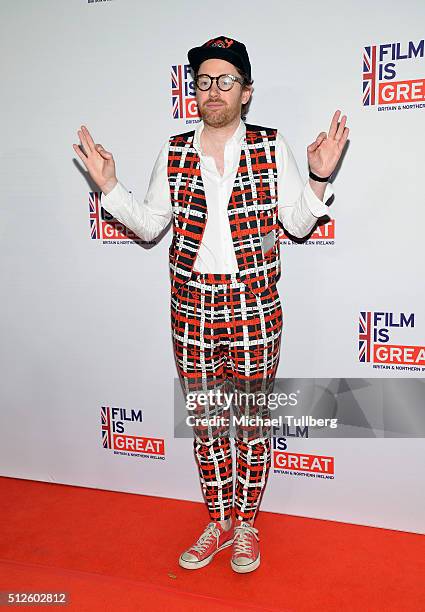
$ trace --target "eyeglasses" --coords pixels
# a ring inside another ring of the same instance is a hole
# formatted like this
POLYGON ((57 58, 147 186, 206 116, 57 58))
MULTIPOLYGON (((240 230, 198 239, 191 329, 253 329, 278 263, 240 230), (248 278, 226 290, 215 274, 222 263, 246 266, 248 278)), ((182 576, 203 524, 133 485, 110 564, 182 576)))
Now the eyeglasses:
POLYGON ((195 83, 196 87, 202 91, 206 91, 210 89, 214 80, 215 80, 219 89, 223 91, 229 91, 233 86, 235 82, 239 82, 242 86, 244 83, 244 79, 235 76, 230 74, 224 74, 217 77, 212 77, 206 74, 200 74, 195 79, 195 83))

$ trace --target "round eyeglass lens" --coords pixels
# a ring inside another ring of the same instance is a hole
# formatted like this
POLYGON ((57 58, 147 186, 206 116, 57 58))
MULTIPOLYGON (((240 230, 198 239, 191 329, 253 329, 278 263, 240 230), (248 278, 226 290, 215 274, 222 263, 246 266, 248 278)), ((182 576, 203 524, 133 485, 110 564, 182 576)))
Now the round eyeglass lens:
POLYGON ((220 89, 226 91, 231 89, 233 85, 233 80, 227 75, 221 75, 219 79, 218 80, 218 85, 220 89))
POLYGON ((209 76, 207 75, 202 75, 197 78, 197 85, 199 89, 203 90, 207 90, 210 88, 211 84, 211 80, 209 76))

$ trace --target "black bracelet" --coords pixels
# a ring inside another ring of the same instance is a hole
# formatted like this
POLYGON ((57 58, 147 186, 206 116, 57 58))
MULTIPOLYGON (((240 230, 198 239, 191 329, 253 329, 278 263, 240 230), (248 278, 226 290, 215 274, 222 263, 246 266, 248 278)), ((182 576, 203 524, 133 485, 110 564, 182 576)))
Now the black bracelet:
POLYGON ((331 175, 330 175, 327 177, 320 177, 316 175, 310 170, 309 173, 309 177, 313 179, 314 180, 321 182, 327 182, 331 175))

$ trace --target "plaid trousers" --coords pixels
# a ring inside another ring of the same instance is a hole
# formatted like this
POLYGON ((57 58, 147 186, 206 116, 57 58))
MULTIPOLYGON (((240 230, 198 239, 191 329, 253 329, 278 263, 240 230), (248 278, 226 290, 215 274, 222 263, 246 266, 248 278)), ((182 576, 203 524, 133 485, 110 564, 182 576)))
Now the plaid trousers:
POLYGON ((282 325, 282 310, 279 296, 275 284, 260 294, 252 293, 240 279, 239 273, 225 274, 205 274, 193 272, 189 281, 171 297, 171 322, 174 353, 180 380, 186 398, 196 398, 190 412, 197 423, 193 426, 194 450, 204 497, 211 519, 215 521, 228 519, 232 514, 233 500, 233 480, 230 438, 230 415, 225 403, 219 401, 227 390, 232 389, 232 405, 236 428, 235 442, 236 458, 235 512, 237 520, 249 520, 255 517, 267 482, 271 461, 270 427, 266 425, 270 412, 264 398, 272 389, 279 360, 282 325), (211 401, 195 401, 202 393, 207 394, 211 401))

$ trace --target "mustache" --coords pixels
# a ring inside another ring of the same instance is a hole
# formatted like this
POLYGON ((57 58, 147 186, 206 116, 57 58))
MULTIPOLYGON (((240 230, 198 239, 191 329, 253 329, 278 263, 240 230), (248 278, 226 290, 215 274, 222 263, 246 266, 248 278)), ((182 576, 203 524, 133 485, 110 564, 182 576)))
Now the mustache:
POLYGON ((206 101, 203 106, 207 106, 210 104, 219 104, 225 107, 226 103, 219 99, 213 100, 215 99, 210 99, 206 101))

